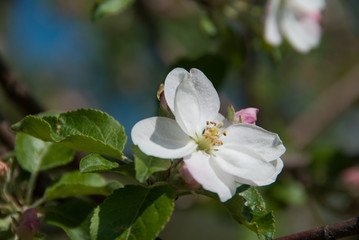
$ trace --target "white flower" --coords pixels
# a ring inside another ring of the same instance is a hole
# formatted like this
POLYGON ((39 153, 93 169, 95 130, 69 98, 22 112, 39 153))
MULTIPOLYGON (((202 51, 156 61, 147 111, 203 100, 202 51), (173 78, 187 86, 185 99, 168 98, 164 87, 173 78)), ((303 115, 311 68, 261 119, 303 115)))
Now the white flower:
POLYGON ((267 4, 267 11, 265 21, 265 29, 264 36, 267 42, 277 47, 282 41, 282 35, 286 38, 295 49, 300 52, 305 53, 309 51, 320 43, 321 33, 320 21, 321 19, 321 12, 325 6, 325 0, 269 0, 267 4))
POLYGON ((174 159, 183 158, 186 165, 193 178, 206 190, 217 193, 222 202, 227 201, 236 193, 236 182, 256 186, 272 184, 284 166, 280 156, 285 152, 285 148, 277 135, 252 124, 243 123, 235 124, 228 124, 225 118, 219 114, 220 103, 218 95, 212 84, 200 70, 192 69, 188 72, 181 68, 176 68, 167 75, 164 88, 165 97, 169 107, 175 116, 175 120, 162 117, 152 117, 138 122, 132 129, 131 136, 134 144, 138 146, 142 151, 148 155, 163 158, 174 159))

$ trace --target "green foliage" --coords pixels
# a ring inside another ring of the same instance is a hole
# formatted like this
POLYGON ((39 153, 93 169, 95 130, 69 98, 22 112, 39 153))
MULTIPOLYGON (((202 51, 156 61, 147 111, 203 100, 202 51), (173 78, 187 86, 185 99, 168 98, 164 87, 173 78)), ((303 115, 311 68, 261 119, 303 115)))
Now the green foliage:
POLYGON ((80 163, 80 172, 84 173, 97 172, 114 172, 133 177, 135 177, 134 163, 127 163, 123 165, 121 165, 118 163, 112 160, 110 160, 98 154, 89 154, 82 159, 80 163))
POLYGON ((294 179, 288 178, 284 178, 282 177, 281 181, 277 181, 275 185, 272 186, 269 192, 270 196, 275 199, 275 204, 298 205, 296 206, 303 205, 307 201, 307 197, 306 193, 305 188, 301 182, 293 180, 294 179))
POLYGON ((207 14, 203 14, 199 20, 200 26, 204 32, 211 36, 215 36, 218 32, 217 28, 212 20, 207 14))
POLYGON ((136 179, 142 183, 146 181, 150 175, 156 172, 161 171, 167 170, 170 166, 171 165, 171 161, 167 159, 164 159, 148 156, 141 151, 137 146, 133 146, 133 149, 135 160, 136 179))
MULTIPOLYGON (((205 32, 200 24, 201 14, 188 14, 184 17, 169 18, 163 19, 159 19, 156 22, 156 26, 160 34, 173 42, 173 51, 176 47, 180 47, 184 54, 187 60, 192 60, 197 59, 211 52, 211 49, 219 43, 216 38, 209 35, 205 32)), ((194 65, 189 68, 180 65, 176 65, 184 68, 189 69, 196 66, 194 65)), ((206 70, 199 68, 204 72, 205 72, 208 77, 206 70)), ((221 66, 218 65, 217 67, 220 72, 221 66)), ((183 57, 182 53, 180 56, 183 57)), ((212 80, 216 79, 210 78, 212 80)))
POLYGON ((174 208, 174 194, 172 189, 166 185, 149 187, 141 186, 130 185, 117 190, 110 196, 96 209, 91 221, 91 239, 94 240, 132 239, 151 240, 155 238, 167 222, 174 208))
POLYGON ((16 154, 17 159, 22 168, 30 172, 39 172, 37 171, 45 170, 59 166, 64 165, 71 161, 74 157, 75 151, 57 143, 45 142, 41 140, 24 133, 18 133, 16 140, 15 148, 16 154))
POLYGON ((275 229, 275 223, 273 213, 270 211, 266 210, 265 203, 259 192, 253 187, 249 187, 249 188, 241 192, 240 192, 231 199, 224 203, 225 206, 229 211, 233 217, 236 221, 242 224, 257 234, 260 240, 269 240, 273 237, 275 229))
POLYGON ((105 16, 110 15, 116 14, 126 9, 130 6, 136 1, 134 0, 103 0, 96 4, 92 13, 92 16, 93 20, 97 20, 105 16))
POLYGON ((127 138, 123 128, 117 121, 107 114, 97 110, 91 109, 82 109, 60 114, 57 116, 47 116, 37 115, 39 116, 30 115, 12 126, 13 131, 23 132, 46 141, 50 141, 60 143, 68 147, 79 151, 92 152, 107 155, 121 159, 122 157, 122 151, 127 138))
POLYGON ((108 195, 112 193, 114 189, 116 189, 122 186, 119 182, 109 182, 104 179, 101 175, 94 173, 80 173, 76 171, 74 172, 66 173, 56 182, 46 189, 45 195, 47 199, 65 198, 74 196, 87 195, 108 195))
POLYGON ((89 154, 82 159, 80 163, 80 172, 84 173, 89 172, 103 172, 110 171, 119 167, 120 165, 116 162, 109 160, 106 158, 98 154, 89 154))
POLYGON ((94 206, 87 201, 82 200, 78 199, 70 199, 72 200, 60 204, 55 206, 45 207, 45 217, 44 221, 49 224, 57 226, 63 229, 69 237, 73 240, 90 240, 90 230, 89 232, 90 221, 92 214, 94 206))
MULTIPOLYGON (((260 240, 271 240, 274 234, 275 228, 274 216, 271 211, 266 210, 265 203, 259 192, 253 187, 246 185, 242 185, 237 188, 237 194, 232 197, 231 199, 224 203, 222 203, 227 209, 235 220, 239 223, 242 224, 257 234, 260 240)), ((218 201, 219 201, 218 196, 213 193, 205 191, 198 191, 202 194, 210 197, 218 201)))

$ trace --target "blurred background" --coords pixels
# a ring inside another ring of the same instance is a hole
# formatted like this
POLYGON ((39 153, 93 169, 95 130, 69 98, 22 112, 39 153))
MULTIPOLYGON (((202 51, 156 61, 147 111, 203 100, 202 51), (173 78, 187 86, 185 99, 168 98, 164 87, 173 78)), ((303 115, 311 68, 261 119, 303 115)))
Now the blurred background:
MULTIPOLYGON (((137 0, 128 8, 118 14, 95 20, 90 16, 96 1, 80 0, 76 1, 66 0, 6 0, 0 2, 0 57, 32 95, 47 110, 66 111, 81 108, 95 108, 109 113, 123 125, 129 135, 132 127, 137 121, 157 114, 158 106, 155 92, 173 67, 198 68, 204 72, 220 93, 223 115, 231 102, 237 110, 248 107, 260 108, 257 125, 280 134, 288 152, 283 156, 285 166, 276 183, 270 186, 259 188, 276 217, 277 230, 276 237, 282 236, 359 216, 359 2, 355 0, 328 0, 322 21, 323 33, 320 46, 309 53, 304 55, 296 52, 287 42, 276 48, 270 47, 263 39, 264 1, 246 0, 137 0)), ((205 239, 257 239, 254 233, 237 224, 223 208, 212 200, 196 196, 179 198, 176 202, 176 209, 171 220, 159 236, 164 240, 205 239)), ((0 114, 11 124, 21 119, 25 114, 0 88, 0 114)), ((48 239, 67 239, 60 229, 48 228, 48 239)), ((126 146, 126 155, 131 156, 131 139, 126 146)))

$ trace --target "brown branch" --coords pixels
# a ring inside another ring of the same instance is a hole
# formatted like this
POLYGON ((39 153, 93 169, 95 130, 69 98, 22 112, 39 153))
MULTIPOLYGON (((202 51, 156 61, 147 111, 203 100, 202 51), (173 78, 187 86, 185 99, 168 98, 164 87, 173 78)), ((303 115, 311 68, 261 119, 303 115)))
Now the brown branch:
POLYGON ((359 235, 359 216, 345 221, 334 224, 328 225, 311 230, 305 232, 297 233, 292 235, 286 236, 279 238, 274 239, 277 240, 333 240, 341 238, 350 236, 359 235))
POLYGON ((10 71, 0 55, 0 83, 8 97, 20 108, 27 114, 36 114, 44 111, 44 108, 31 96, 27 90, 17 79, 14 74, 10 72, 10 71))

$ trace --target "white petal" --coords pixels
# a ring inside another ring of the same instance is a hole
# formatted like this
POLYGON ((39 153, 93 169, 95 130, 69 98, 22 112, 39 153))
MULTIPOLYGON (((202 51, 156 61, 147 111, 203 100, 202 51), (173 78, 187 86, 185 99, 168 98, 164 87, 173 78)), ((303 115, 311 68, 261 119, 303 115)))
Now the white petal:
POLYGON ((281 29, 283 33, 294 48, 298 51, 304 53, 319 45, 321 37, 321 29, 320 25, 318 21, 309 17, 304 17, 296 18, 295 13, 291 10, 285 10, 281 22, 281 29))
POLYGON ((223 142, 223 147, 235 150, 241 151, 244 153, 255 153, 259 158, 264 160, 268 162, 279 158, 286 150, 282 142, 277 134, 268 131, 262 128, 252 124, 244 123, 230 125, 226 130, 227 132, 226 136, 221 137, 221 141, 223 142))
POLYGON ((179 86, 176 93, 175 100, 174 111, 174 115, 178 124, 186 134, 192 137, 196 137, 196 135, 200 135, 204 127, 205 122, 201 121, 200 116, 200 108, 198 99, 194 88, 192 83, 188 80, 184 80, 179 86))
POLYGON ((324 9, 326 4, 325 1, 326 0, 291 0, 287 2, 290 4, 290 7, 297 8, 301 8, 301 10, 311 12, 320 11, 324 9))
POLYGON ((162 117, 153 117, 151 118, 145 119, 139 122, 133 127, 131 132, 131 136, 133 143, 139 147, 145 154, 161 158, 181 158, 192 153, 196 148, 197 146, 195 142, 189 138, 189 136, 185 134, 175 121, 171 119, 162 117))
POLYGON ((212 120, 218 124, 221 123, 223 123, 222 129, 223 127, 223 129, 228 127, 233 124, 233 122, 228 120, 228 119, 225 118, 222 114, 218 113, 216 117, 212 120))
POLYGON ((202 72, 197 69, 191 69, 189 75, 186 75, 184 79, 177 88, 174 106, 174 114, 178 123, 187 134, 191 136, 195 136, 195 134, 202 134, 202 130, 204 129, 206 121, 213 121, 217 116, 220 105, 218 94, 212 84, 202 72))
POLYGON ((279 158, 271 162, 270 163, 275 167, 275 171, 271 177, 262 182, 258 181, 256 182, 258 186, 263 186, 268 185, 276 181, 277 176, 279 175, 283 168, 283 161, 279 158))
POLYGON ((194 68, 190 70, 190 74, 189 78, 193 84, 199 104, 200 108, 201 117, 201 121, 206 121, 214 119, 217 115, 219 111, 220 107, 220 102, 218 94, 216 90, 211 82, 200 70, 194 68))
POLYGON ((177 88, 182 81, 189 72, 182 68, 175 68, 168 74, 165 80, 164 85, 164 93, 166 101, 168 105, 172 112, 174 112, 174 103, 175 95, 177 88))
POLYGON ((245 152, 238 150, 222 147, 220 147, 215 155, 214 159, 218 167, 228 174, 234 176, 236 181, 243 184, 247 184, 256 186, 267 185, 275 181, 276 177, 280 172, 283 166, 283 162, 279 167, 277 159, 270 162, 264 160, 258 155, 254 152, 245 152))
POLYGON ((205 189, 209 191, 217 193, 221 201, 224 202, 231 198, 235 194, 236 190, 235 182, 232 176, 224 172, 214 164, 213 159, 208 155, 200 151, 199 151, 192 154, 191 156, 184 158, 184 161, 193 178, 205 189))
POLYGON ((266 7, 266 11, 264 31, 264 36, 266 41, 272 45, 277 46, 282 42, 282 39, 278 24, 278 13, 280 5, 280 0, 269 0, 266 7))

